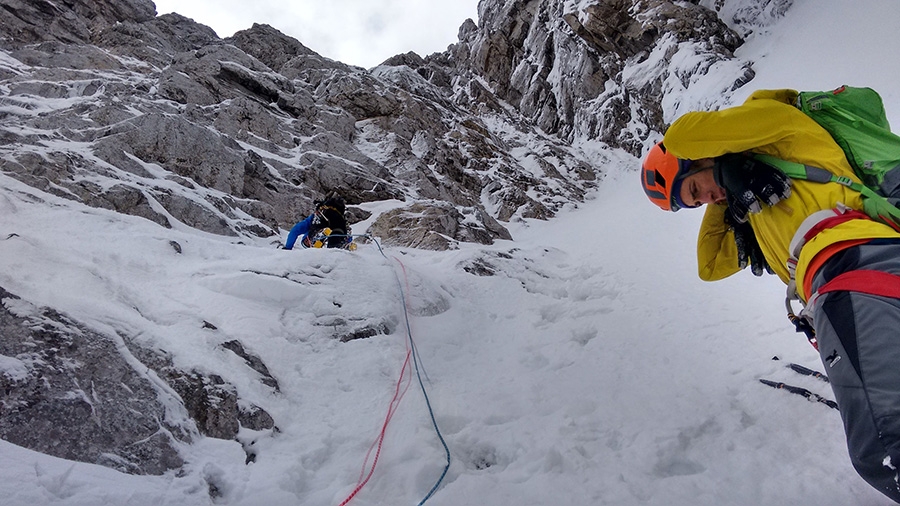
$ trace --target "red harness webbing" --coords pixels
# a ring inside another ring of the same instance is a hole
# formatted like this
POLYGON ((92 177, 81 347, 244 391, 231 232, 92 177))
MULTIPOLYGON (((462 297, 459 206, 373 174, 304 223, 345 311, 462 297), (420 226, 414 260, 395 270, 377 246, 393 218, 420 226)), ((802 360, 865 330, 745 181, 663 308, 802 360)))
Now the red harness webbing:
POLYGON ((900 275, 874 270, 853 270, 839 275, 819 288, 817 293, 822 294, 837 291, 854 291, 874 295, 900 299, 900 275))

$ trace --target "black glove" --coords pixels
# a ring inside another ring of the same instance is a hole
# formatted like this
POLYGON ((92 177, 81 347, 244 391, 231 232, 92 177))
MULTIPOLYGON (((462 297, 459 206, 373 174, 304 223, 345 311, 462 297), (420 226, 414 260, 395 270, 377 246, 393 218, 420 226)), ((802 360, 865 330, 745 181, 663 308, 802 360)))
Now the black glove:
POLYGON ((740 223, 746 222, 748 213, 757 213, 761 211, 761 204, 773 205, 780 201, 789 197, 791 193, 791 179, 777 168, 748 156, 737 154, 726 154, 715 159, 713 173, 716 183, 725 190, 729 209, 734 218, 740 223))
POLYGON ((763 254, 750 223, 746 222, 735 222, 732 213, 726 211, 724 219, 725 223, 733 230, 738 254, 738 265, 741 270, 745 268, 749 265, 752 273, 756 276, 762 276, 765 271, 773 275, 773 271, 766 261, 763 254))

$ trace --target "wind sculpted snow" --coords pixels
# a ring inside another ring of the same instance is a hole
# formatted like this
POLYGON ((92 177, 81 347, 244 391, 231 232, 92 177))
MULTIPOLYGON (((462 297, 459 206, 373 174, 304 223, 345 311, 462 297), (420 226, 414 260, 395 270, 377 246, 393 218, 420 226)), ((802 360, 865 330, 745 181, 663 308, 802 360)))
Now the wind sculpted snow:
MULTIPOLYGON (((730 283, 708 285, 694 279, 691 258, 696 217, 684 212, 661 219, 656 208, 644 206, 627 157, 621 157, 613 180, 589 203, 549 223, 535 223, 516 231, 517 240, 447 252, 387 249, 384 257, 373 243, 354 252, 313 250, 280 251, 267 244, 236 244, 222 238, 161 229, 146 221, 101 210, 83 210, 62 199, 37 204, 28 194, 31 190, 3 175, 3 211, 14 234, 0 243, 7 288, 36 305, 52 305, 112 336, 120 328, 171 354, 175 362, 220 375, 275 418, 277 431, 240 431, 237 442, 203 437, 183 449, 185 473, 155 477, 124 476, 106 468, 56 459, 3 443, 4 494, 15 504, 207 504, 211 495, 221 504, 338 504, 356 484, 368 448, 377 436, 400 374, 407 343, 400 287, 411 311, 411 329, 434 413, 453 455, 450 470, 430 504, 537 504, 778 504, 877 504, 879 498, 849 468, 837 412, 758 384, 758 376, 788 381, 828 394, 826 387, 769 359, 776 354, 816 368, 814 351, 786 325, 779 307, 780 288, 748 276, 730 283), (264 361, 280 388, 276 392, 240 358, 220 345, 235 338, 264 361), (383 330, 371 338, 339 342, 344 330, 377 321, 383 330)), ((423 398, 412 376, 401 379, 412 384, 390 422, 374 478, 353 502, 357 504, 411 504, 420 500, 439 477, 445 462, 423 398)), ((2 363, 9 375, 19 366, 2 363)))

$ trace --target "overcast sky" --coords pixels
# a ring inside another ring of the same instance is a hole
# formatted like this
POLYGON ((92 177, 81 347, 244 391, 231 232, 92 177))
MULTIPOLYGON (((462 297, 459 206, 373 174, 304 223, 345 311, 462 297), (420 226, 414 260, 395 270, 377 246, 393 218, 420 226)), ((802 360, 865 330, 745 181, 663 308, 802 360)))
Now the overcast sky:
POLYGON ((442 52, 451 44, 456 43, 459 26, 469 17, 477 22, 477 0, 252 0, 190 0, 154 0, 158 14, 176 12, 213 28, 221 38, 229 37, 237 31, 251 27, 253 23, 267 24, 292 37, 323 56, 345 63, 370 68, 397 54, 414 51, 423 57, 435 52, 442 52))

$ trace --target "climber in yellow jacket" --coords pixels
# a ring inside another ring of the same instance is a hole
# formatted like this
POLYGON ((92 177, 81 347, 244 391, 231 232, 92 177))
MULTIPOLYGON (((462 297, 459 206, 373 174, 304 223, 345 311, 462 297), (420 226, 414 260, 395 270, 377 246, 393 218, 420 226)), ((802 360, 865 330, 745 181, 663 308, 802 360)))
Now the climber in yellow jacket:
POLYGON ((766 271, 775 273, 807 306, 804 313, 815 332, 816 343, 841 412, 853 465, 864 479, 893 500, 900 502, 900 487, 897 470, 900 466, 900 232, 865 215, 860 193, 843 185, 790 179, 778 169, 749 155, 767 155, 783 160, 824 168, 835 174, 858 180, 844 153, 824 128, 794 106, 798 93, 793 90, 758 90, 741 106, 710 112, 690 112, 677 119, 645 157, 641 173, 643 187, 653 204, 670 211, 707 205, 698 238, 699 276, 708 282, 728 277, 749 265, 756 276, 766 271))

